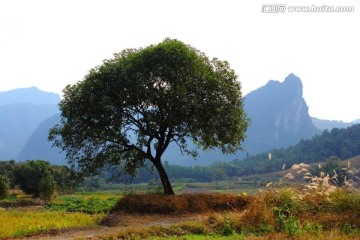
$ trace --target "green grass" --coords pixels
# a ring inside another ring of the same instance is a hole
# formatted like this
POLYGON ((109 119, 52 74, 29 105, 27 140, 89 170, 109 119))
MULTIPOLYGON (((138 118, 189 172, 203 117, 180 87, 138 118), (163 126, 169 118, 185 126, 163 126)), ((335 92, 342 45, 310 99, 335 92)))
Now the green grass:
POLYGON ((121 197, 121 195, 109 192, 102 192, 100 193, 83 193, 75 195, 67 195, 61 196, 56 199, 47 205, 46 208, 52 210, 57 211, 78 212, 82 212, 91 214, 100 213, 107 213, 118 201, 121 197))

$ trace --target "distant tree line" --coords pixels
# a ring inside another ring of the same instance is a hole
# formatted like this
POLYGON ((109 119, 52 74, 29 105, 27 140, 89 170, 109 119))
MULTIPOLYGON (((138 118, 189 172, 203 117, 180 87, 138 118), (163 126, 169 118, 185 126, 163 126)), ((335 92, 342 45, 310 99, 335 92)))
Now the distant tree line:
POLYGON ((344 160, 355 156, 360 155, 360 124, 357 124, 350 127, 341 129, 335 128, 330 131, 329 130, 325 130, 319 135, 307 140, 302 140, 297 144, 288 148, 274 149, 264 153, 248 157, 243 160, 235 160, 227 164, 237 169, 235 175, 245 175, 269 173, 279 171, 290 168, 294 164, 303 162, 304 163, 311 163, 324 161, 330 157, 334 156, 342 160, 344 160), (268 154, 271 153, 271 160, 269 160, 268 154))

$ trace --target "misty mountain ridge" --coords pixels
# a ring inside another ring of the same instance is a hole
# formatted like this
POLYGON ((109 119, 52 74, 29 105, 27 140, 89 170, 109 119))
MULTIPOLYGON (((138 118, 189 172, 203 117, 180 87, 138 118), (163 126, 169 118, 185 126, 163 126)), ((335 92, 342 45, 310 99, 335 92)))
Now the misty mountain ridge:
MULTIPOLYGON (((335 120, 325 120, 313 117, 312 116, 312 121, 316 128, 320 129, 321 130, 330 130, 336 128, 346 128, 356 124, 356 120, 352 122, 346 122, 335 120)), ((360 122, 360 121, 358 122, 359 124, 360 122)))
POLYGON ((60 102, 61 98, 58 94, 46 92, 41 90, 36 87, 31 87, 29 88, 20 88, 12 90, 0 92, 0 106, 3 105, 12 104, 25 103, 37 105, 42 105, 47 104, 52 105, 56 105, 60 102))
MULTIPOLYGON (((187 165, 207 165, 217 161, 229 161, 235 159, 241 159, 248 155, 257 154, 275 148, 281 148, 296 144, 302 139, 306 139, 322 132, 315 127, 308 113, 308 106, 303 98, 302 83, 299 77, 293 74, 289 74, 283 82, 271 80, 264 86, 251 92, 244 97, 244 108, 251 120, 251 124, 247 132, 247 137, 242 145, 245 151, 234 154, 223 154, 218 150, 199 151, 199 156, 195 162, 192 157, 181 154, 176 144, 170 145, 163 157, 163 161, 167 161, 172 164, 187 165)), ((21 152, 19 159, 23 161, 29 159, 45 159, 57 164, 64 163, 65 153, 59 154, 59 149, 51 148, 52 144, 47 141, 48 129, 55 125, 60 118, 59 115, 47 119, 32 133, 26 144, 21 152)), ((189 148, 195 148, 191 141, 189 141, 189 148)))
POLYGON ((24 88, 1 92, 0 93, 0 160, 14 159, 17 160, 21 151, 25 145, 30 136, 39 125, 42 122, 46 119, 54 115, 59 113, 58 104, 60 100, 60 96, 59 95, 42 91, 35 87, 24 88))
POLYGON ((31 159, 39 159, 51 161, 50 162, 55 165, 62 165, 66 164, 65 156, 65 152, 60 152, 60 149, 52 146, 53 143, 47 140, 49 132, 49 129, 56 125, 60 123, 60 113, 58 113, 49 118, 48 118, 41 123, 39 125, 33 132, 28 139, 25 145, 19 155, 18 160, 21 161, 25 161, 31 159))

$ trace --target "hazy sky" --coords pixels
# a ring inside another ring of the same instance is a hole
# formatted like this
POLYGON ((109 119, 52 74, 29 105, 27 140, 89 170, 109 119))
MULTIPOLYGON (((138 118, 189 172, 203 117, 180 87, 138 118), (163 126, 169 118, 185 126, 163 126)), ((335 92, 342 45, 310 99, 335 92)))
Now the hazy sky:
POLYGON ((262 86, 272 79, 282 81, 291 71, 302 79, 304 95, 311 116, 326 119, 350 121, 360 118, 360 84, 360 1, 354 0, 332 1, 318 0, 304 1, 222 0, 119 0, 115 1, 103 0, 92 1, 88 0, 43 0, 0 0, 0 91, 23 87, 36 86, 43 90, 60 93, 67 84, 73 84, 82 79, 89 70, 122 49, 143 47, 160 42, 167 37, 176 38, 204 52, 210 57, 217 57, 222 60, 227 60, 239 76, 244 95, 262 86), (331 7, 354 6, 354 12, 290 12, 289 7, 294 6, 315 7, 324 5, 331 7), (276 9, 265 4, 287 4, 283 13, 263 13, 276 9))

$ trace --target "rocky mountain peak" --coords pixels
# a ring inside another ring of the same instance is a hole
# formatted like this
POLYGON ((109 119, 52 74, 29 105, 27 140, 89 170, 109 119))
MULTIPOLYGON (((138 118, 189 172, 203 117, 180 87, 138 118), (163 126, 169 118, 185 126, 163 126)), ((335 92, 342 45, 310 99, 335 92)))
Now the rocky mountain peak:
POLYGON ((303 86, 300 78, 292 73, 287 76, 283 82, 271 80, 264 86, 246 95, 244 104, 245 110, 252 121, 247 133, 248 137, 244 144, 250 154, 268 150, 275 147, 284 147, 295 144, 303 138, 308 138, 319 132, 313 124, 308 112, 308 107, 302 95, 303 86))

